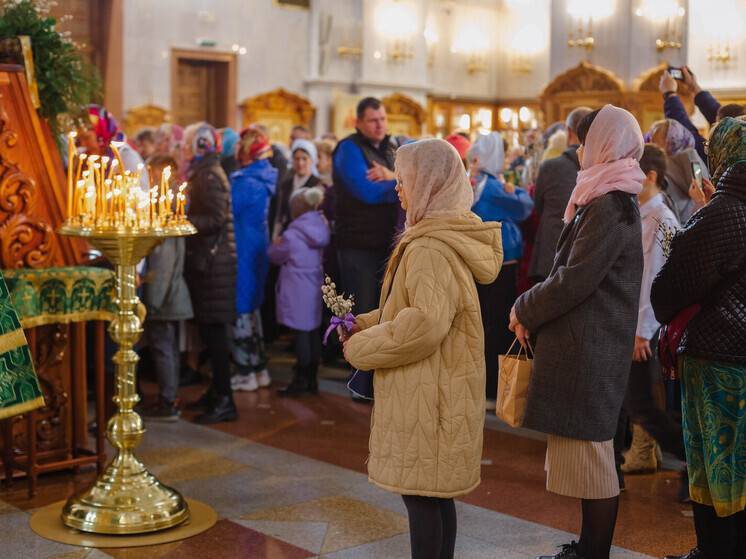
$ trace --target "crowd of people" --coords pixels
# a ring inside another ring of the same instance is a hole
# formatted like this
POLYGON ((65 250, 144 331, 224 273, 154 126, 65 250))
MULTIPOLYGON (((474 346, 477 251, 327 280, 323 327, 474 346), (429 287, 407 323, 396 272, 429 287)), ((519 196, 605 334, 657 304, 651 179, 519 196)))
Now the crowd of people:
MULTIPOLYGON (((254 391, 272 384, 265 345, 280 325, 293 333, 293 380, 278 393, 290 397, 317 393, 324 311, 320 288, 327 273, 355 300, 356 326, 339 332, 346 360, 359 371, 371 371, 375 396, 368 467, 371 481, 403 496, 409 515, 413 557, 453 557, 456 532, 454 497, 471 491, 479 483, 484 413, 496 406, 499 355, 507 353, 515 339, 533 349, 534 359, 524 426, 547 434, 547 490, 582 500, 581 537, 550 558, 608 559, 625 473, 656 471, 661 460, 657 446, 686 463, 682 497, 692 499, 698 546, 682 559, 733 559, 746 556, 746 469, 743 464, 746 388, 746 112, 741 105, 721 106, 685 68, 683 78, 712 128, 707 140, 691 122, 677 93, 677 82, 666 72, 660 83, 665 116, 644 135, 631 113, 615 106, 574 108, 563 122, 525 133, 520 144, 509 145, 499 132, 475 136, 460 130, 443 139, 390 137, 385 108, 377 98, 364 98, 357 107, 356 132, 339 141, 331 135, 315 139, 305 127, 294 126, 287 147, 271 142, 266 127, 258 122, 238 132, 201 122, 182 128, 172 124, 140 131, 122 154, 133 167, 144 161, 152 181, 171 166, 173 182, 188 181, 188 216, 198 234, 162 243, 141 267, 142 291, 148 314, 145 329, 159 384, 159 401, 142 412, 149 419, 174 420, 180 415, 177 391, 184 350, 193 369, 202 346, 213 371, 209 389, 189 408, 202 411, 196 421, 208 424, 238 419, 233 391, 254 391), (663 371, 671 389, 666 405, 661 404, 663 371)), ((79 136, 83 148, 103 153, 118 133, 114 119, 101 107, 91 107, 91 130, 79 136)))

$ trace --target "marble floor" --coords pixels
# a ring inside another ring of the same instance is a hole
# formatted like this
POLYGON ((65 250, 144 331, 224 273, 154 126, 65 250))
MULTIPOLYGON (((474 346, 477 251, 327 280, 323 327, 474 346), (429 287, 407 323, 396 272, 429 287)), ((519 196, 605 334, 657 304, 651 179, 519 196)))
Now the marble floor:
MULTIPOLYGON (((184 495, 209 503, 220 514, 217 525, 201 535, 176 543, 140 548, 96 550, 62 545, 39 538, 28 527, 29 514, 39 507, 64 498, 92 481, 93 472, 43 476, 37 497, 27 499, 24 482, 17 482, 12 489, 0 491, 0 543, 3 559, 51 558, 124 559, 169 558, 294 558, 321 557, 330 559, 404 558, 409 556, 406 514, 400 497, 370 485, 364 473, 370 406, 352 402, 344 393, 339 371, 331 370, 319 396, 292 400, 277 398, 272 390, 237 394, 241 420, 213 428, 194 425, 188 416, 173 424, 151 423, 139 456, 161 480, 179 489, 184 495)), ((458 503, 459 531, 456 556, 465 559, 530 559, 572 539, 579 520, 578 505, 575 501, 547 494, 543 488, 543 441, 534 433, 509 431, 491 418, 486 431, 482 486, 458 503)), ((692 525, 685 506, 676 503, 676 473, 662 472, 654 475, 631 477, 622 499, 613 555, 614 559, 655 557, 687 550, 693 543, 692 525)), ((279 377, 286 374, 286 362, 278 358, 273 367, 279 377)), ((182 389, 185 400, 199 395, 199 386, 182 389)))

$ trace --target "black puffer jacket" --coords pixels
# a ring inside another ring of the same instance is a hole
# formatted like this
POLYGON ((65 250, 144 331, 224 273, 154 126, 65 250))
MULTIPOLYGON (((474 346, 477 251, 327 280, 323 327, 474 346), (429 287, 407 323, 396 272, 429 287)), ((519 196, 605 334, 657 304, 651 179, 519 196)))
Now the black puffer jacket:
POLYGON ((236 314, 236 285, 237 263, 230 186, 217 154, 209 154, 197 163, 189 172, 189 202, 188 217, 198 230, 197 234, 187 238, 187 252, 185 268, 185 275, 193 303, 195 318, 202 323, 233 322, 236 314))
POLYGON ((683 230, 678 233, 672 243, 670 256, 652 285, 651 300, 658 322, 669 323, 681 310, 697 303, 703 308, 689 324, 678 349, 679 353, 711 360, 746 363, 746 163, 738 163, 727 170, 718 182, 717 191, 710 203, 694 215, 683 230))

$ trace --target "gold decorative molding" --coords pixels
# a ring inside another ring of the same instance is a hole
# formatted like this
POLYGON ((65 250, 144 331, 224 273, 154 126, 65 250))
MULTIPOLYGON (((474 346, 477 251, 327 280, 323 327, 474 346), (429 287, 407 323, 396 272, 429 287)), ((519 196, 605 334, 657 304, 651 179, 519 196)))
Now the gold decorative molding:
POLYGON ((422 134, 422 130, 427 118, 427 111, 417 101, 401 93, 394 93, 383 98, 382 102, 385 108, 389 120, 392 133, 400 133, 407 136, 414 137, 418 137, 422 134))
POLYGON ((147 104, 130 108, 126 114, 123 123, 123 128, 128 136, 132 137, 140 130, 147 127, 157 128, 162 124, 172 121, 170 114, 166 109, 156 105, 147 104))
POLYGON ((621 93, 624 89, 624 83, 612 72, 604 68, 582 61, 579 65, 555 77, 547 86, 542 93, 542 97, 561 93, 584 92, 592 91, 597 92, 608 91, 621 93))
POLYGON ((315 107, 308 99, 300 95, 292 93, 282 88, 278 88, 272 91, 248 98, 240 103, 240 107, 242 114, 242 122, 244 127, 254 123, 263 122, 269 118, 277 117, 290 118, 294 124, 311 127, 315 113, 315 107))

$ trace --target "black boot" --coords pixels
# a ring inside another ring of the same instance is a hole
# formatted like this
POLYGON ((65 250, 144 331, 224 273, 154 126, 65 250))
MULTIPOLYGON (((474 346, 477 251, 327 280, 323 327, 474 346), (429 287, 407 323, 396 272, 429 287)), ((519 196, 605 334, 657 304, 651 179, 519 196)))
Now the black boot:
POLYGON ((312 394, 318 394, 318 377, 319 363, 312 363, 307 370, 308 377, 307 378, 308 392, 312 394))
POLYGON ((583 557, 579 552, 578 544, 574 541, 569 544, 565 544, 560 547, 560 551, 556 554, 552 555, 541 555, 536 557, 536 559, 583 559, 583 557))
POLYGON ((238 415, 232 395, 222 395, 216 397, 211 408, 205 413, 196 418, 197 423, 206 425, 237 420, 238 415))
POLYGON ((309 367, 302 367, 298 365, 294 365, 294 375, 292 381, 285 387, 277 391, 278 395, 282 397, 294 397, 309 393, 308 372, 309 367))
POLYGON ((190 411, 206 411, 212 408, 214 403, 218 397, 211 387, 206 391, 202 395, 199 399, 186 405, 185 408, 190 411))
POLYGON ((684 555, 668 555, 663 559, 705 559, 705 557, 698 548, 695 547, 688 553, 684 555))

